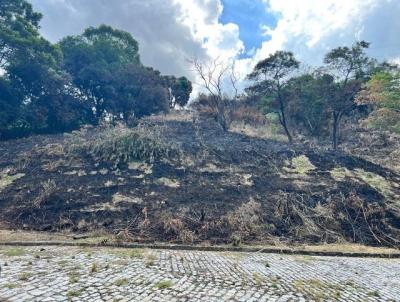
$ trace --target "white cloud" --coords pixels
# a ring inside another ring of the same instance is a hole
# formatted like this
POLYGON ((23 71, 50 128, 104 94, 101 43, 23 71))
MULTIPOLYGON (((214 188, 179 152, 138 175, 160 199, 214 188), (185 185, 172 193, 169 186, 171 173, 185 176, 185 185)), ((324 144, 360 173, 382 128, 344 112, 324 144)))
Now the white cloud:
MULTIPOLYGON (((188 58, 196 57, 202 60, 219 57, 227 61, 244 52, 244 46, 239 37, 239 26, 233 23, 225 24, 218 23, 223 9, 222 0, 53 0, 31 0, 35 8, 44 13, 42 32, 50 40, 55 41, 67 35, 81 33, 87 26, 94 26, 104 23, 129 31, 139 41, 142 60, 145 64, 156 68, 165 74, 185 75, 196 82, 196 78, 187 61, 188 58)), ((265 34, 262 46, 251 51, 252 58, 237 59, 236 67, 242 78, 250 72, 255 63, 279 49, 293 50, 299 60, 312 65, 321 64, 324 55, 328 50, 341 45, 351 45, 356 40, 364 39, 372 43, 370 54, 380 59, 385 58, 389 60, 400 58, 398 34, 400 27, 400 0, 262 0, 265 4, 266 14, 274 14, 278 21, 276 27, 271 28, 266 25, 261 25, 265 34)))
POLYGON ((203 42, 203 46, 206 50, 208 55, 212 58, 220 57, 227 58, 235 57, 235 56, 244 51, 244 45, 239 36, 239 27, 235 24, 232 23, 224 24, 219 23, 219 18, 222 12, 223 8, 220 0, 196 0, 192 1, 182 0, 174 0, 181 8, 181 14, 178 19, 184 24, 189 27, 194 38, 199 42, 203 42))
POLYGON ((239 27, 234 23, 222 24, 218 22, 223 8, 220 0, 127 0, 31 0, 35 9, 45 14, 42 23, 42 34, 49 39, 54 42, 68 35, 80 34, 87 26, 96 26, 103 23, 128 31, 137 39, 140 45, 140 54, 144 64, 159 69, 163 74, 185 75, 195 82, 198 82, 187 59, 198 58, 205 61, 211 58, 220 57, 226 59, 231 58, 244 51, 244 46, 239 37, 239 27))
POLYGON ((237 25, 232 23, 223 25, 217 21, 223 8, 220 0, 172 0, 168 1, 162 0, 60 0, 31 0, 35 8, 45 14, 42 23, 42 33, 49 39, 54 42, 68 35, 74 35, 82 33, 87 26, 96 26, 103 23, 131 32, 139 42, 141 56, 144 63, 158 69, 164 73, 191 76, 187 63, 188 58, 197 57, 204 59, 208 57, 231 57, 242 51, 244 47, 239 38, 239 29, 237 25))
MULTIPOLYGON (((321 1, 307 0, 264 0, 268 11, 277 16, 279 20, 275 28, 264 27, 265 34, 272 38, 268 41, 264 42, 254 57, 254 61, 264 58, 277 50, 286 49, 294 51, 298 58, 309 64, 320 64, 325 53, 331 48, 343 45, 351 45, 354 41, 364 39, 372 43, 371 54, 381 58, 386 56, 390 58, 390 54, 380 51, 374 51, 383 43, 396 37, 400 26, 400 22, 397 16, 400 12, 400 1, 392 0, 325 0, 321 1), (386 16, 383 20, 382 13, 386 16), (378 26, 380 31, 375 31, 378 26)), ((396 52, 399 45, 387 46, 396 52)))

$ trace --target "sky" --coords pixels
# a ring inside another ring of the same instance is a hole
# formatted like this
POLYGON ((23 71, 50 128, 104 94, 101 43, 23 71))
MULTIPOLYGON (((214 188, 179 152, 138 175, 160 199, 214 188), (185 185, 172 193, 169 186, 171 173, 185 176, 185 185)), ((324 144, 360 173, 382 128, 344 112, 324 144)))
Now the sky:
POLYGON ((335 47, 349 45, 359 40, 371 42, 370 55, 381 60, 396 61, 400 63, 400 41, 399 37, 400 25, 400 0, 167 0, 31 0, 35 10, 42 12, 44 17, 41 23, 41 33, 54 43, 66 36, 80 34, 86 27, 107 24, 130 32, 139 43, 142 62, 146 65, 159 69, 163 74, 184 75, 198 84, 198 80, 189 62, 193 57, 205 62, 217 58, 221 58, 226 61, 235 60, 238 74, 243 78, 251 71, 255 64, 277 50, 289 50, 294 52, 297 58, 306 65, 314 66, 321 64, 325 53, 335 47))

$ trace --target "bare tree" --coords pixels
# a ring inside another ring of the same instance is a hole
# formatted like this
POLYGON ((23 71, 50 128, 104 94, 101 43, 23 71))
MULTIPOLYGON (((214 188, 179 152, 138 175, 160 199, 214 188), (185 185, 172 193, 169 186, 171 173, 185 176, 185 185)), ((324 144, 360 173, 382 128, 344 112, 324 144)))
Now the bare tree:
POLYGON ((201 80, 201 84, 211 97, 213 109, 215 109, 217 116, 217 120, 225 132, 229 129, 231 117, 230 99, 227 96, 226 82, 229 82, 234 93, 234 100, 236 100, 238 96, 238 90, 237 85, 239 78, 238 74, 235 71, 235 66, 234 62, 225 62, 219 58, 218 58, 206 63, 202 62, 197 59, 194 59, 190 61, 193 66, 195 71, 201 80))

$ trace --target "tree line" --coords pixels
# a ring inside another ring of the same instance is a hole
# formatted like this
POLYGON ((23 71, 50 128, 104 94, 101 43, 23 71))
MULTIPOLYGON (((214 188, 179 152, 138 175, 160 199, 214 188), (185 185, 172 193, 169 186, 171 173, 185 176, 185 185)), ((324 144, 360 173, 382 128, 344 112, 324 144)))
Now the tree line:
POLYGON ((0 0, 0 139, 13 138, 35 133, 53 133, 66 131, 78 128, 84 124, 97 124, 105 119, 114 121, 119 120, 129 123, 140 117, 160 112, 165 112, 177 105, 183 106, 187 104, 192 90, 192 84, 186 77, 162 76, 159 71, 143 65, 140 60, 138 42, 127 32, 103 25, 96 28, 90 27, 80 35, 66 37, 56 44, 52 44, 39 34, 39 25, 42 15, 34 11, 30 3, 24 0, 0 0))
MULTIPOLYGON (((197 100, 197 105, 213 107, 216 119, 224 130, 227 130, 237 107, 246 106, 254 108, 266 115, 275 117, 290 143, 294 142, 296 134, 321 139, 331 138, 332 148, 337 149, 341 139, 341 129, 343 122, 358 123, 361 119, 363 126, 400 133, 400 71, 399 66, 385 62, 381 63, 374 59, 369 57, 366 52, 370 44, 361 40, 350 47, 340 47, 330 50, 325 56, 323 66, 304 71, 301 64, 290 51, 277 51, 257 63, 247 79, 250 83, 246 89, 244 94, 239 97, 228 97, 228 90, 236 91, 235 82, 231 81, 233 73, 228 62, 224 64, 219 61, 212 62, 208 64, 195 61, 194 66, 209 95, 203 95, 197 100), (223 87, 223 82, 231 83, 233 87, 223 87)), ((243 110, 247 114, 254 114, 253 110, 243 110)))
MULTIPOLYGON (((187 78, 162 75, 159 71, 141 64, 138 43, 130 33, 104 25, 88 28, 80 35, 66 37, 54 45, 40 35, 39 28, 42 14, 35 12, 27 0, 0 0, 0 139, 14 138, 35 133, 56 133, 76 129, 85 124, 97 125, 102 121, 119 121, 133 125, 138 118, 155 113, 166 112, 177 105, 183 107, 188 103, 193 85, 187 78)), ((206 102, 216 113, 216 119, 224 130, 229 130, 233 111, 238 107, 248 104, 264 115, 276 119, 290 143, 295 141, 298 134, 331 140, 333 149, 337 149, 341 139, 340 133, 344 121, 351 122, 362 120, 362 125, 400 133, 400 74, 398 65, 379 62, 366 54, 370 43, 360 41, 349 47, 338 47, 326 53, 323 66, 304 71, 303 66, 291 51, 278 51, 257 63, 247 78, 249 84, 242 96, 238 92, 238 75, 233 61, 227 64, 218 59, 205 64, 193 59, 193 66, 208 95, 200 95, 197 103, 206 102), (226 83, 235 96, 227 96, 226 83)))

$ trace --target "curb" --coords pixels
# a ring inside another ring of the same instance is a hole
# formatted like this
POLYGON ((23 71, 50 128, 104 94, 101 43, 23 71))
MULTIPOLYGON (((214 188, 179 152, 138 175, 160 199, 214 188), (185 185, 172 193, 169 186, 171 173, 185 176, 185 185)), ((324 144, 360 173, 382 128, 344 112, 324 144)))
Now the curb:
POLYGON ((120 248, 145 248, 159 250, 172 250, 195 251, 226 252, 264 253, 290 255, 326 256, 335 257, 371 258, 396 259, 400 259, 400 252, 391 254, 379 253, 345 252, 313 251, 294 250, 285 248, 284 249, 274 248, 235 247, 223 246, 206 246, 184 245, 151 244, 129 243, 101 243, 97 244, 93 243, 62 241, 48 241, 28 242, 30 241, 22 242, 15 241, 13 242, 0 242, 0 246, 21 246, 25 247, 32 246, 54 246, 77 247, 97 247, 120 248))

